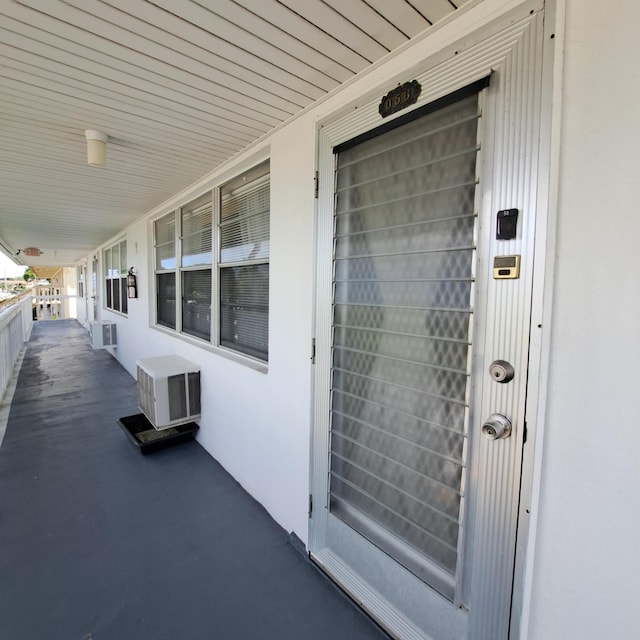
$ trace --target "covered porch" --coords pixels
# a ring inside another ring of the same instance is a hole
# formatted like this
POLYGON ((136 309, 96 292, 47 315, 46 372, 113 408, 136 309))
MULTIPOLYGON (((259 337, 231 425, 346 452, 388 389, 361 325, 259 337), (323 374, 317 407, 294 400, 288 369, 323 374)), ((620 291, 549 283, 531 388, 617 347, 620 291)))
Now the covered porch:
POLYGON ((36 640, 44 638, 195 639, 382 639, 388 637, 308 561, 303 545, 288 535, 196 441, 145 456, 139 454, 118 427, 117 418, 138 413, 135 381, 107 351, 91 349, 86 331, 74 320, 35 323, 25 352, 0 451, 0 636, 5 640, 36 640))
POLYGON ((637 637, 640 512, 629 489, 640 484, 638 418, 640 331, 637 171, 640 133, 639 2, 587 3, 574 0, 6 0, 0 8, 0 254, 35 272, 41 287, 0 315, 0 397, 37 317, 13 400, 0 403, 0 639, 363 638, 382 634, 324 575, 330 578, 397 640, 593 640, 637 637), (115 422, 137 411, 134 379, 139 359, 177 355, 200 368, 202 384, 198 440, 142 458, 115 422), (92 352, 86 333, 105 336, 108 352, 92 352))

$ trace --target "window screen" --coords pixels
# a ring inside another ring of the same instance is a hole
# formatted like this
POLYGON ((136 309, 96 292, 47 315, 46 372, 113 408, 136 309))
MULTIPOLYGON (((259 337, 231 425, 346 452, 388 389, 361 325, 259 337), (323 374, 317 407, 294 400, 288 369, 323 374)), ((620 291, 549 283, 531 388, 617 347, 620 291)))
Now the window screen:
POLYGON ((211 269, 182 272, 182 332, 207 340, 210 338, 211 314, 211 269))
POLYGON ((186 268, 202 265, 211 265, 212 259, 212 202, 211 193, 207 193, 202 197, 183 207, 181 215, 182 233, 182 246, 181 267, 186 268))
POLYGON ((163 271, 175 269, 176 265, 175 214, 173 212, 156 221, 154 225, 155 248, 156 258, 156 271, 163 271))
POLYGON ((157 281, 157 323, 168 328, 176 329, 176 302, 175 279, 175 273, 160 273, 156 275, 157 281))
POLYGON ((211 272, 212 250, 212 197, 210 191, 182 208, 180 217, 181 223, 181 288, 182 296, 181 314, 182 332, 209 341, 211 331, 211 291, 212 283, 211 272))
POLYGON ((158 324, 171 329, 176 329, 176 279, 175 275, 176 257, 175 213, 173 212, 155 221, 154 226, 156 282, 156 320, 158 324))

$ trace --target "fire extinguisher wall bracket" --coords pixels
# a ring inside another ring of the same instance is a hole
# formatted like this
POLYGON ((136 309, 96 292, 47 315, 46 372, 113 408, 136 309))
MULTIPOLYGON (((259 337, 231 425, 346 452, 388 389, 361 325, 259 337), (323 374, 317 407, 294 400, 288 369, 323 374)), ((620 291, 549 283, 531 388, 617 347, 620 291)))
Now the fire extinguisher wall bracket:
POLYGON ((127 297, 130 299, 137 298, 137 278, 133 271, 133 266, 128 270, 127 281, 127 297))

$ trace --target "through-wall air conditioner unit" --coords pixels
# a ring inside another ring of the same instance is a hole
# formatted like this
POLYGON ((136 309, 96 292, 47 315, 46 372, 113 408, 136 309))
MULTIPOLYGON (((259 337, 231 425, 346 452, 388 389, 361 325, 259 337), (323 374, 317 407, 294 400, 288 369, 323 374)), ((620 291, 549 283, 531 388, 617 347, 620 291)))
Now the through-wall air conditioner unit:
POLYGON ((199 420, 201 411, 200 394, 200 367, 179 356, 160 356, 141 359, 137 361, 137 390, 139 407, 155 429, 160 430, 199 420))
POLYGON ((117 346, 117 325, 112 322, 91 322, 89 331, 90 337, 90 342, 93 349, 100 349, 108 347, 113 347, 117 346))

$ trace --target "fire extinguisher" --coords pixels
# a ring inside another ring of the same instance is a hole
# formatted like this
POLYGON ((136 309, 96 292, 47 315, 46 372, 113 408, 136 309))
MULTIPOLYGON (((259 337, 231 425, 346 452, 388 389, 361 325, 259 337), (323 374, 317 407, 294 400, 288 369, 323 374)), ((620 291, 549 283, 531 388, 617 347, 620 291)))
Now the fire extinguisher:
POLYGON ((127 281, 127 297, 130 299, 137 298, 137 278, 133 271, 133 266, 128 270, 127 281))

